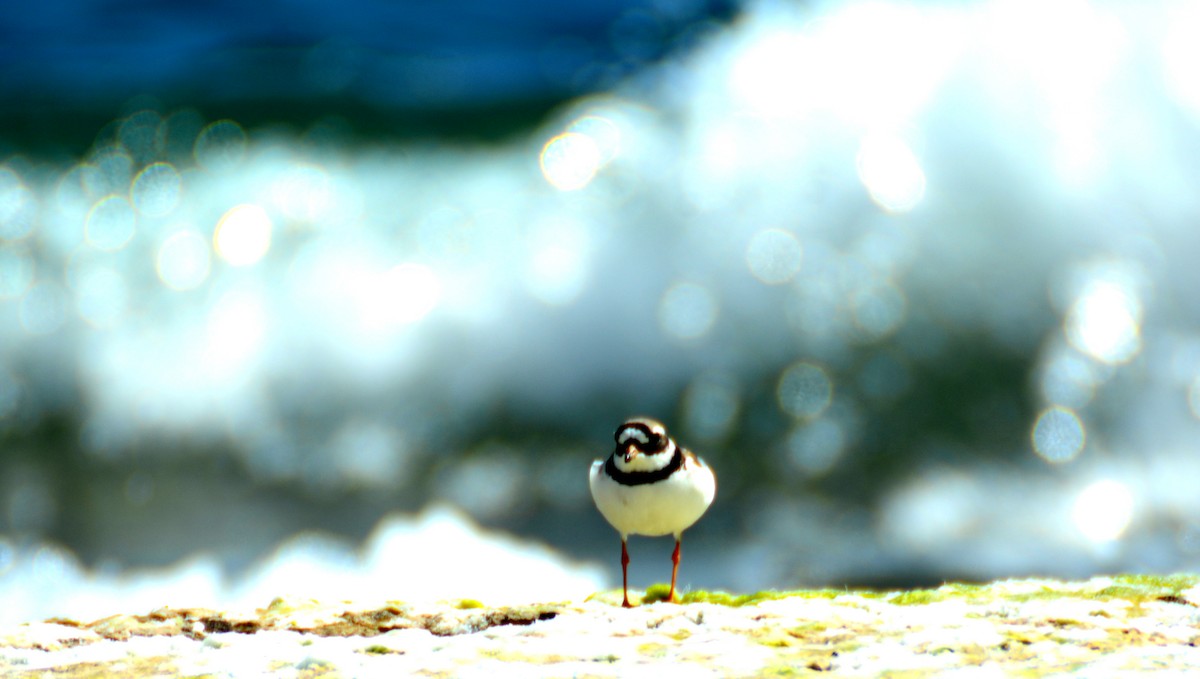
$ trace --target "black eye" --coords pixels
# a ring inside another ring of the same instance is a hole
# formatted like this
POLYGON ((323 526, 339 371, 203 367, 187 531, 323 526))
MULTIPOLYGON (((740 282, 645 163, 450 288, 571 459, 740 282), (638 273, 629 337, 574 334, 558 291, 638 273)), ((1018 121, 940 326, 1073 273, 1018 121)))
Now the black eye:
POLYGON ((659 450, 664 448, 666 444, 665 438, 662 434, 655 432, 651 432, 649 437, 648 448, 651 450, 659 450))

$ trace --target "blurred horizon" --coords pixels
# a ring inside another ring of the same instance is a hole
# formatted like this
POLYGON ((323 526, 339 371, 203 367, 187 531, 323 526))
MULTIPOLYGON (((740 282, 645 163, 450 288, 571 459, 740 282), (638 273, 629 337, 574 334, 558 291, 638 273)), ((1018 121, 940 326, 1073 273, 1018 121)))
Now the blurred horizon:
MULTIPOLYGON (((188 4, 96 2, 34 5, 1 13, 0 85, 0 587, 37 612, 37 596, 59 592, 49 607, 135 594, 125 574, 165 568, 138 598, 186 596, 188 588, 220 601, 308 581, 393 587, 396 599, 416 591, 403 574, 463 579, 472 548, 503 563, 476 583, 530 593, 539 579, 571 592, 617 581, 616 538, 588 497, 587 466, 611 452, 613 428, 628 415, 651 415, 717 469, 717 503, 686 536, 681 577, 688 587, 739 589, 828 585, 894 587, 1013 576, 1186 571, 1200 564, 1200 501, 1189 481, 1200 469, 1200 273, 1190 263, 1200 252, 1200 169, 1191 150, 1200 144, 1200 10, 1181 2, 716 2, 669 0, 496 9, 478 2, 340 9, 315 1, 284 7, 228 5, 220 21, 188 4)), ((631 578, 643 587, 668 575, 670 540, 634 539, 631 578)))

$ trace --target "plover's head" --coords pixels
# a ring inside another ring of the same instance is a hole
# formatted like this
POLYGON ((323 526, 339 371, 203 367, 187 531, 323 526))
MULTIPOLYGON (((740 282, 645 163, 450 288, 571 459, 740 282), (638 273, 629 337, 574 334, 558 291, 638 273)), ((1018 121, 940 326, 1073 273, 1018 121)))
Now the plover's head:
POLYGON ((614 435, 618 460, 624 462, 624 466, 630 466, 654 468, 667 464, 674 452, 674 445, 663 424, 650 418, 639 417, 627 420, 618 427, 614 435), (634 465, 634 461, 640 458, 647 458, 644 464, 634 465))

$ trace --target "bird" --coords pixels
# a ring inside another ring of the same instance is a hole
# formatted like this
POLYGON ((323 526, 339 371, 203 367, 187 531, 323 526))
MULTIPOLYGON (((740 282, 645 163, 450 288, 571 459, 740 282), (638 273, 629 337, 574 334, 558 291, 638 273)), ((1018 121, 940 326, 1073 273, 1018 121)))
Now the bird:
POLYGON ((711 468, 690 451, 678 445, 669 435, 662 422, 646 417, 635 417, 625 420, 615 431, 616 448, 605 460, 594 460, 590 470, 589 483, 592 496, 599 511, 620 535, 623 582, 623 607, 632 608, 628 595, 628 537, 633 534, 654 537, 674 535, 675 541, 669 601, 677 601, 675 593, 683 531, 695 524, 712 504, 716 491, 716 478, 711 468))

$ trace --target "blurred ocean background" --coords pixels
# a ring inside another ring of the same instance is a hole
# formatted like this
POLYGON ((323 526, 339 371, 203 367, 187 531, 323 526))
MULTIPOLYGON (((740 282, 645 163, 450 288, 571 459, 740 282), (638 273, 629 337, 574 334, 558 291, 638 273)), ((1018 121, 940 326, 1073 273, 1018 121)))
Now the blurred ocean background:
MULTIPOLYGON (((84 618, 167 605, 264 605, 279 594, 340 598, 476 597, 488 602, 574 598, 620 583, 618 537, 594 509, 585 483, 590 462, 612 450, 612 431, 626 415, 651 414, 718 470, 717 503, 685 537, 680 581, 688 588, 929 585, 952 579, 1194 570, 1200 565, 1200 4, 1191 1, 981 0, 975 2, 624 0, 497 4, 474 0, 390 3, 49 0, 0 8, 0 596, 3 622, 66 614, 84 618)), ((632 585, 668 580, 671 540, 632 539, 632 585)))

